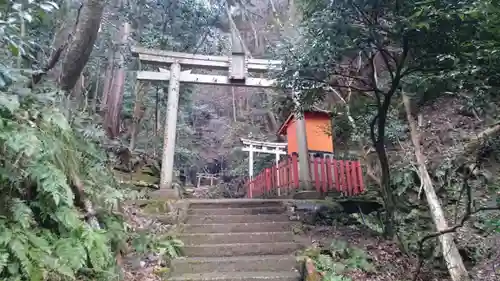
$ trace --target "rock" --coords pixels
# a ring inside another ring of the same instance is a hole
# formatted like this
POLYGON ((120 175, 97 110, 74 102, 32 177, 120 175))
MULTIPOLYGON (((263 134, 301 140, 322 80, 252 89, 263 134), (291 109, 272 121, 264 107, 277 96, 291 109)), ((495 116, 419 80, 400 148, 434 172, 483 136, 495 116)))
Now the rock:
POLYGON ((158 261, 159 260, 159 256, 153 253, 151 253, 147 255, 146 260, 150 263, 154 263, 158 261))
POLYGON ((146 263, 143 261, 138 257, 134 257, 131 261, 131 265, 134 270, 138 270, 144 268, 146 263))
POLYGON ((308 201, 304 200, 305 201, 295 201, 290 204, 288 210, 290 216, 290 220, 301 220, 305 223, 310 224, 316 224, 320 221, 336 215, 342 212, 342 206, 336 203, 331 201, 319 200, 312 200, 308 201))
POLYGON ((306 258, 305 265, 305 272, 306 276, 305 280, 308 281, 320 281, 324 278, 323 277, 321 274, 316 268, 313 261, 309 258, 306 258))

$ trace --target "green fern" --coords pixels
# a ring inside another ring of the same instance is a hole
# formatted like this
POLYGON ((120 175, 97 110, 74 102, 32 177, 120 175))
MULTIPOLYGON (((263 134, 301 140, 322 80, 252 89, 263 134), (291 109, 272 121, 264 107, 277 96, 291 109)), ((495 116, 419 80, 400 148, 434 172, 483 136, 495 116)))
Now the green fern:
MULTIPOLYGON (((19 89, 11 90, 6 88, 0 94, 0 185, 0 280, 28 280, 32 281, 59 280, 76 280, 85 277, 94 280, 114 280, 117 276, 115 253, 118 249, 117 245, 127 238, 122 218, 112 213, 120 201, 126 199, 125 190, 119 189, 111 171, 105 166, 106 156, 89 136, 102 136, 102 133, 82 134, 87 128, 77 126, 85 123, 78 120, 88 117, 76 115, 72 127, 68 122, 57 105, 57 92, 43 93, 22 89, 24 95, 18 95, 19 89), (100 229, 92 228, 82 217, 82 211, 75 203, 75 196, 70 185, 75 174, 84 185, 84 195, 99 212, 100 229)), ((172 253, 170 248, 166 247, 166 253, 172 253)))
POLYGON ((173 259, 182 256, 182 248, 184 247, 184 243, 180 240, 175 238, 170 235, 162 236, 151 235, 146 233, 136 233, 132 240, 132 245, 136 252, 143 253, 149 250, 150 251, 158 253, 167 263, 173 259))
POLYGON ((309 248, 303 251, 302 255, 312 259, 317 270, 323 273, 323 281, 350 281, 353 280, 343 275, 346 273, 354 269, 359 269, 368 272, 374 272, 375 268, 371 262, 369 257, 366 252, 356 247, 350 246, 346 241, 340 240, 333 240, 329 247, 325 249, 315 247, 309 248))
POLYGON ((180 240, 169 237, 166 238, 159 241, 157 245, 159 252, 160 255, 166 257, 166 259, 170 260, 178 257, 182 255, 182 248, 185 244, 180 240))

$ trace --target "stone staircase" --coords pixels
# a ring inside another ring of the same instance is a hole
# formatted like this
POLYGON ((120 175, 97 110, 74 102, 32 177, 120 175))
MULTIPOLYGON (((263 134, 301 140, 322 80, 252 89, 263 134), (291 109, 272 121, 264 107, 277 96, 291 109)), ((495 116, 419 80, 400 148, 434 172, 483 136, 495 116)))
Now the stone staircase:
POLYGON ((173 260, 170 281, 190 280, 195 281, 211 280, 224 281, 299 281, 300 277, 294 252, 299 249, 299 244, 294 242, 294 236, 292 232, 292 224, 285 212, 285 208, 281 201, 275 200, 243 199, 226 199, 222 200, 198 200, 190 201, 187 218, 182 228, 180 239, 185 242, 184 257, 173 260))

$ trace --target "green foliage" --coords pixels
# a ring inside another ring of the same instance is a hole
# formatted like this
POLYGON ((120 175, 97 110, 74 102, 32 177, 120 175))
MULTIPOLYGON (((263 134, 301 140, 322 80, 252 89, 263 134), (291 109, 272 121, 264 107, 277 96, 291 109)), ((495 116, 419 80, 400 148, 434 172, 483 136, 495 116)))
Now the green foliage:
POLYGON ((170 235, 158 235, 146 233, 137 233, 132 235, 132 245, 137 253, 141 253, 152 252, 158 253, 167 263, 176 258, 182 256, 182 248, 184 247, 184 243, 181 240, 177 239, 170 235))
MULTIPOLYGON (((387 210, 396 207, 403 210, 391 210, 384 223, 388 225, 395 221, 414 229, 409 236, 417 235, 420 221, 406 218, 414 216, 407 207, 418 208, 422 205, 415 194, 421 184, 413 179, 413 166, 406 160, 402 168, 399 160, 389 157, 389 163, 384 162, 391 143, 404 140, 407 134, 406 120, 400 120, 401 94, 402 90, 411 97, 417 107, 432 102, 440 97, 453 95, 461 98, 466 109, 475 114, 474 118, 486 120, 487 125, 498 121, 498 90, 499 56, 500 28, 499 5, 495 1, 485 0, 449 1, 393 1, 351 0, 325 1, 301 1, 302 22, 299 29, 300 39, 284 43, 280 52, 284 64, 281 72, 276 74, 281 85, 301 92, 301 102, 306 107, 324 102, 334 95, 337 100, 335 109, 341 116, 334 134, 343 138, 342 142, 354 142, 363 146, 371 142, 380 158, 381 192, 387 210), (388 164, 395 166, 392 172, 388 164), (408 226, 405 221, 414 224, 408 226), (345 102, 339 101, 341 96, 345 102)), ((443 163, 432 163, 431 173, 437 187, 442 186, 447 196, 456 200, 461 189, 451 176, 458 168, 451 165, 457 156, 447 151, 443 163)))
POLYGON ((171 260, 175 258, 180 257, 182 254, 182 248, 184 244, 181 240, 172 238, 173 237, 167 236, 169 237, 164 237, 160 239, 157 242, 155 246, 159 251, 160 255, 165 257, 166 259, 171 260))
POLYGON ((361 224, 367 227, 371 230, 380 235, 384 234, 383 233, 383 225, 379 219, 374 215, 368 214, 355 213, 355 214, 350 215, 355 219, 361 224))
POLYGON ((34 59, 32 51, 36 44, 32 41, 27 41, 20 36, 19 29, 21 22, 24 22, 26 26, 39 24, 50 13, 59 8, 58 3, 51 1, 29 1, 25 3, 18 1, 0 1, 0 11, 2 14, 2 20, 0 20, 0 39, 3 44, 2 45, 7 47, 8 52, 14 56, 22 55, 34 59))
POLYGON ((114 253, 118 250, 117 246, 126 236, 121 216, 113 215, 118 203, 126 198, 123 191, 119 189, 111 172, 106 165, 106 157, 95 143, 99 140, 91 137, 102 135, 98 133, 82 134, 90 128, 84 127, 86 116, 80 115, 73 116, 74 122, 69 123, 60 107, 62 99, 58 91, 48 87, 41 87, 34 91, 26 88, 28 81, 20 76, 9 77, 7 71, 2 74, 14 83, 0 92, 0 160, 2 164, 0 170, 0 250, 0 279, 5 280, 100 280, 112 280, 118 277, 114 253), (88 222, 83 218, 89 202, 93 205, 99 225, 88 222), (77 188, 82 188, 81 193, 77 192, 77 188))
POLYGON ((254 168, 254 172, 256 175, 258 174, 266 168, 272 167, 273 164, 274 166, 275 160, 275 155, 269 154, 257 154, 253 157, 255 157, 254 168))
POLYGON ((180 1, 159 1, 146 8, 150 8, 145 12, 151 16, 143 19, 146 23, 141 38, 141 44, 148 47, 155 48, 159 47, 164 48, 168 47, 171 50, 183 52, 190 52, 210 53, 220 51, 223 46, 219 46, 222 40, 214 40, 218 35, 215 28, 213 28, 221 13, 220 8, 194 0, 184 0, 180 1), (205 34, 205 38, 201 37, 205 34))
POLYGON ((0 6, 3 20, 0 24, 2 45, 7 47, 2 58, 5 65, 0 70, 0 163, 0 279, 5 280, 112 280, 117 278, 114 253, 117 249, 118 241, 124 237, 124 229, 121 218, 112 214, 118 202, 124 198, 106 164, 106 157, 95 144, 99 135, 85 124, 90 117, 76 114, 70 124, 61 105, 64 99, 52 85, 41 85, 33 91, 27 87, 29 79, 8 67, 18 55, 30 58, 36 43, 28 39, 28 33, 23 39, 18 32, 23 21, 28 32, 31 24, 37 24, 46 13, 58 8, 56 3, 47 1, 31 1, 22 5, 15 1, 1 1, 0 6), (89 211, 90 204, 97 215, 90 214, 87 220, 82 216, 89 211), (89 223, 96 220, 96 215, 99 225, 89 223))
POLYGON ((375 269, 371 262, 369 257, 366 252, 356 247, 350 246, 347 242, 340 240, 334 240, 327 249, 313 248, 308 248, 301 254, 312 259, 317 270, 323 273, 323 280, 328 281, 350 281, 350 278, 344 276, 342 275, 352 270, 357 269, 367 272, 374 272, 375 269))

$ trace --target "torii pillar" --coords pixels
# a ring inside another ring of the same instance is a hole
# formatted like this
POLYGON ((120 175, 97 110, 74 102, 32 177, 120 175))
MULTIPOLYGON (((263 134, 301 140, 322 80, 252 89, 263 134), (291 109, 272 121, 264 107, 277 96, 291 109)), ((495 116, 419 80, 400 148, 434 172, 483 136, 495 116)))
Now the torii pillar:
POLYGON ((179 88, 180 86, 179 79, 181 68, 180 64, 177 62, 171 63, 170 72, 171 76, 170 78, 168 90, 167 111, 165 123, 166 127, 164 131, 164 141, 162 163, 161 168, 160 189, 164 189, 172 187, 174 160, 175 149, 177 120, 179 99, 179 88))

